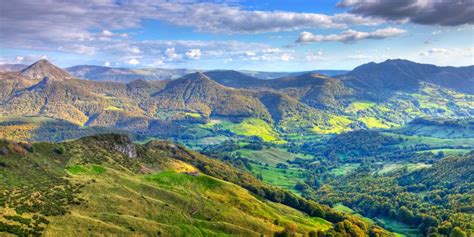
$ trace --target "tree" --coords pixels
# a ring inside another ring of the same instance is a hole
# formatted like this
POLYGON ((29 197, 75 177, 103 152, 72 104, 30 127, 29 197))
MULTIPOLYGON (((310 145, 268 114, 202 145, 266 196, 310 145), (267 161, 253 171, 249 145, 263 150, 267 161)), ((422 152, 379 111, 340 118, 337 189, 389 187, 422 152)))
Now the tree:
POLYGON ((467 237, 467 235, 461 228, 457 227, 453 228, 450 234, 450 237, 467 237))
POLYGON ((413 221, 414 217, 413 212, 408 209, 407 207, 403 206, 399 209, 398 214, 398 219, 403 222, 406 223, 411 223, 413 221))

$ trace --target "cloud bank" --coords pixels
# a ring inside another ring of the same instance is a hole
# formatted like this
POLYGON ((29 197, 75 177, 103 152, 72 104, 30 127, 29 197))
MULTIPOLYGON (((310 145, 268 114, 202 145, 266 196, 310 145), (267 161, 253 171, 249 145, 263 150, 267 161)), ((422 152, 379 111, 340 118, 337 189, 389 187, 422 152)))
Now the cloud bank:
POLYGON ((474 24, 474 1, 470 0, 369 0, 341 0, 338 4, 339 7, 348 8, 350 13, 356 14, 367 17, 380 17, 389 20, 393 20, 397 21, 402 20, 407 20, 418 24, 431 25, 454 26, 469 24, 474 24))

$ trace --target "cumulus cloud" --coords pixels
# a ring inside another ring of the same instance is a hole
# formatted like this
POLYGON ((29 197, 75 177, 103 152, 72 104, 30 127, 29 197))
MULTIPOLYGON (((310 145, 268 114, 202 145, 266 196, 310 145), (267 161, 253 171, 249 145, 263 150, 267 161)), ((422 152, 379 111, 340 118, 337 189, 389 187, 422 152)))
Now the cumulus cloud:
POLYGON ((407 31, 397 28, 389 28, 379 29, 372 32, 365 32, 353 30, 348 30, 343 32, 339 34, 321 35, 315 35, 310 32, 302 32, 296 42, 300 43, 315 42, 335 41, 344 42, 352 42, 367 39, 382 39, 399 36, 407 31))
POLYGON ((131 59, 126 62, 131 65, 136 65, 140 64, 140 61, 138 59, 134 58, 131 59))
POLYGON ((185 53, 185 54, 188 58, 195 59, 199 59, 201 56, 201 50, 199 49, 190 49, 190 50, 185 53))
POLYGON ((181 58, 181 55, 177 54, 174 47, 170 48, 167 48, 165 51, 165 56, 166 56, 168 60, 175 60, 181 58))
POLYGON ((351 13, 369 17, 378 17, 390 20, 408 20, 415 23, 429 25, 433 25, 454 26, 466 24, 474 24, 474 1, 470 0, 384 0, 374 0, 370 1, 364 0, 341 0, 338 4, 339 7, 349 8, 351 13))

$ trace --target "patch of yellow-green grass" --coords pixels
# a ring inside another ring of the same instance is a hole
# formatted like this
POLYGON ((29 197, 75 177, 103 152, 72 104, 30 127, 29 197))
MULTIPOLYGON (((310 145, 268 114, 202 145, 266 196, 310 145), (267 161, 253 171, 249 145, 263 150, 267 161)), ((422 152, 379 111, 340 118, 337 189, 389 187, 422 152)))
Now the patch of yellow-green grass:
POLYGON ((406 164, 392 163, 388 163, 390 164, 384 164, 382 168, 376 172, 377 174, 382 175, 392 173, 401 169, 406 168, 408 172, 414 171, 420 169, 427 168, 431 167, 431 164, 420 163, 406 164))
POLYGON ((349 214, 353 214, 355 211, 352 209, 346 206, 341 203, 338 203, 334 205, 332 209, 336 211, 349 214))
POLYGON ((347 126, 353 122, 353 121, 344 116, 332 115, 330 115, 328 121, 329 127, 325 128, 325 127, 316 126, 311 129, 316 133, 323 134, 337 134, 352 130, 347 126))
POLYGON ((397 237, 399 236, 403 237, 408 236, 419 237, 423 236, 420 232, 418 228, 414 227, 408 225, 389 218, 383 217, 377 217, 375 219, 379 225, 380 225, 388 230, 393 232, 397 237))
POLYGON ((390 112, 390 109, 387 107, 383 105, 379 105, 374 108, 377 110, 383 112, 390 112))
POLYGON ((269 165, 252 164, 252 172, 256 175, 261 175, 264 182, 268 183, 281 188, 292 191, 296 193, 300 193, 295 189, 295 185, 299 182, 304 182, 304 173, 299 169, 288 167, 287 169, 277 168, 275 166, 269 165))
POLYGON ((120 99, 112 95, 108 94, 96 94, 99 96, 105 99, 110 100, 118 100, 120 99))
POLYGON ((366 110, 376 105, 376 103, 374 102, 369 101, 365 100, 358 100, 353 102, 346 108, 346 112, 357 112, 362 110, 366 110))
POLYGON ((330 173, 334 175, 335 176, 342 176, 346 175, 351 172, 357 169, 360 165, 361 164, 345 164, 331 170, 330 173))
POLYGON ((261 119, 253 118, 248 118, 237 124, 231 123, 227 124, 227 128, 233 133, 238 135, 249 136, 257 136, 261 138, 266 142, 276 142, 280 143, 283 142, 279 139, 279 135, 270 124, 261 119))
POLYGON ((107 167, 107 175, 94 177, 94 181, 90 182, 91 178, 80 174, 72 176, 71 181, 75 182, 88 183, 81 191, 80 197, 88 201, 84 203, 71 207, 69 214, 62 216, 53 216, 47 219, 51 222, 45 230, 45 236, 89 236, 98 233, 105 233, 112 236, 256 236, 262 235, 271 236, 289 226, 297 226, 297 233, 304 235, 313 230, 326 230, 332 227, 331 223, 318 218, 312 218, 296 210, 280 204, 258 199, 247 190, 236 185, 201 174, 195 176, 171 171, 165 171, 144 175, 140 175, 107 167))
POLYGON ((123 109, 115 106, 107 106, 105 109, 105 110, 110 111, 123 111, 123 109))
POLYGON ((431 153, 437 154, 440 152, 444 153, 446 155, 462 155, 470 152, 473 149, 433 149, 429 150, 418 151, 415 153, 433 152, 431 153))
POLYGON ((389 128, 391 127, 380 120, 374 117, 366 116, 364 117, 358 118, 358 120, 365 124, 368 128, 389 128))
POLYGON ((238 150, 242 157, 259 162, 261 162, 272 165, 275 165, 279 163, 285 163, 289 160, 293 160, 296 158, 310 159, 312 156, 301 154, 296 154, 288 152, 286 149, 280 148, 266 148, 261 150, 256 150, 244 149, 238 150))
POLYGON ((106 168, 103 167, 98 165, 82 166, 84 165, 75 165, 73 166, 67 167, 66 170, 69 174, 74 175, 98 175, 102 174, 106 172, 106 168))
POLYGON ((205 124, 200 125, 202 128, 206 128, 211 129, 218 125, 222 123, 222 120, 212 119, 205 124))
POLYGON ((336 211, 348 214, 351 214, 360 218, 366 222, 366 223, 371 224, 375 224, 374 220, 373 220, 370 218, 365 217, 357 213, 352 209, 351 208, 346 206, 341 203, 338 203, 334 205, 332 209, 336 211))
POLYGON ((202 117, 201 114, 194 112, 185 112, 185 115, 193 118, 200 118, 202 117))

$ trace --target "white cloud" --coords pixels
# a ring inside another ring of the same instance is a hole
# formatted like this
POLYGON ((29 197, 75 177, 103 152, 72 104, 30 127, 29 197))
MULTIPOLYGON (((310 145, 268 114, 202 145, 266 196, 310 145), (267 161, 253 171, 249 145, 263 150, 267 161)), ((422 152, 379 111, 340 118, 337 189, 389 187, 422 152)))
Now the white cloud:
POLYGON ((293 60, 294 58, 291 54, 287 53, 284 54, 283 53, 280 57, 280 60, 283 61, 287 62, 293 60))
POLYGON ((104 61, 104 66, 109 67, 111 65, 110 61, 106 61, 105 63, 104 61))
POLYGON ((24 58, 23 56, 19 56, 15 57, 15 63, 17 63, 18 64, 23 62, 24 58))
POLYGON ((343 32, 339 34, 321 35, 315 35, 310 32, 302 32, 296 42, 300 43, 315 42, 335 41, 344 42, 352 42, 367 39, 382 39, 399 36, 406 32, 405 30, 397 28, 389 28, 379 29, 372 32, 364 32, 353 30, 348 30, 343 32))
POLYGON ((168 60, 175 60, 181 58, 181 55, 177 54, 174 47, 170 48, 168 48, 165 50, 165 54, 168 60))
POLYGON ((134 58, 131 59, 126 62, 131 65, 136 65, 140 64, 140 61, 138 59, 134 58))
POLYGON ((248 51, 244 53, 246 54, 244 55, 249 56, 256 56, 256 53, 251 51, 248 51))
POLYGON ((101 36, 106 37, 111 37, 115 35, 115 34, 108 30, 104 30, 101 32, 101 36))
POLYGON ((278 53, 282 51, 280 48, 269 48, 267 49, 263 49, 262 52, 265 53, 278 53))
POLYGON ((188 58, 195 59, 199 59, 201 56, 201 50, 199 49, 190 49, 190 50, 185 53, 185 54, 188 58))

